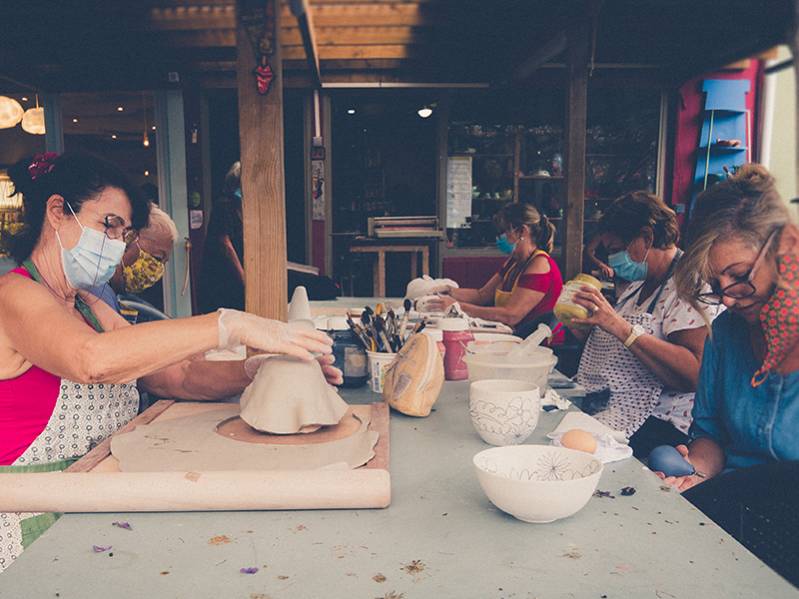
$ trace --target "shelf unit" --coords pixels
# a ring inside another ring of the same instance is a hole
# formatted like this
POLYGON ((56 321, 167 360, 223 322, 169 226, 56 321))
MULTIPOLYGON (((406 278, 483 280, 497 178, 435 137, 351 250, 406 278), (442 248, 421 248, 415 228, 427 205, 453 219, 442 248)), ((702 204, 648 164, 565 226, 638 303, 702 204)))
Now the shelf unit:
POLYGON ((702 125, 699 139, 693 183, 693 190, 689 212, 698 194, 705 189, 715 177, 724 177, 726 173, 725 169, 732 170, 750 160, 750 114, 746 107, 746 96, 750 89, 750 80, 721 80, 709 79, 702 82, 702 91, 706 94, 702 125), (717 140, 740 140, 740 145, 736 146, 719 145, 717 140))

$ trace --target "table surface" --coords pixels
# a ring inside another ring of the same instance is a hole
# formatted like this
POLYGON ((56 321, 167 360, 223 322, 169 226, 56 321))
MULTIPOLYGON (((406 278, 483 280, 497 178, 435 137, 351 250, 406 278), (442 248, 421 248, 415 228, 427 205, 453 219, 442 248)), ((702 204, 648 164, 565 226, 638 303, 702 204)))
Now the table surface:
MULTIPOLYGON (((483 495, 472 469, 472 456, 486 447, 472 428, 468 412, 468 383, 447 383, 430 417, 418 419, 392 413, 391 434, 392 506, 383 510, 95 514, 66 514, 0 577, 0 598, 57 597, 235 597, 255 599, 347 597, 409 599, 424 597, 527 598, 570 597, 646 598, 799 597, 798 592, 673 491, 662 491, 660 481, 633 459, 607 465, 598 488, 612 493, 616 498, 592 498, 586 507, 571 518, 544 525, 522 523, 496 509, 483 495), (93 553, 91 545, 113 545, 110 553, 93 553), (638 492, 626 498, 618 493, 623 486, 634 486, 638 492), (114 521, 129 521, 131 531, 111 526, 114 521), (253 575, 239 573, 243 567, 259 567, 253 575)), ((565 412, 544 413, 529 443, 542 443, 565 412)), ((343 393, 350 403, 365 403, 379 398, 364 388, 343 393)))

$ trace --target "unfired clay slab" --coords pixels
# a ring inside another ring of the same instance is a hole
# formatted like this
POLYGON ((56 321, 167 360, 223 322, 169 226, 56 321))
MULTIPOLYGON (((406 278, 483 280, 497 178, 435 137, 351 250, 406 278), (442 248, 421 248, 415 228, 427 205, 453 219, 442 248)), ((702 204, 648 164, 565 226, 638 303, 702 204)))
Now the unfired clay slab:
POLYGON ((232 405, 222 409, 137 427, 134 431, 114 436, 111 442, 111 452, 119 460, 119 470, 127 472, 244 470, 307 470, 325 468, 356 468, 368 462, 374 455, 374 449, 379 437, 377 432, 368 430, 370 410, 353 409, 353 414, 360 423, 358 430, 348 437, 328 442, 298 445, 250 443, 227 438, 216 432, 219 423, 239 415, 239 406, 232 405))

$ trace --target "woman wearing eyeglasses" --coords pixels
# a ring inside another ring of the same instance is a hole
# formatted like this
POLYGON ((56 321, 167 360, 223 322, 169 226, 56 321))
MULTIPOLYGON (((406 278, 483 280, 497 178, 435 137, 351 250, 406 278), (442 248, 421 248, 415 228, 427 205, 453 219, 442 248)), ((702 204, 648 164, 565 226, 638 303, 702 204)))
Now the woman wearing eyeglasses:
MULTIPOLYGON (((586 286, 573 299, 589 311, 589 318, 571 321, 580 328, 571 328, 576 336, 587 339, 577 374, 577 380, 588 392, 584 408, 610 427, 626 434, 637 457, 646 457, 655 446, 666 443, 675 444, 686 441, 691 409, 706 335, 703 314, 678 298, 673 274, 683 255, 677 246, 679 231, 675 213, 658 198, 650 193, 640 191, 628 193, 614 201, 604 213, 600 226, 603 246, 607 247, 609 263, 616 275, 630 283, 613 307, 599 290, 586 286)), ((706 318, 715 317, 715 310, 706 310, 706 318)))
MULTIPOLYGON (((318 331, 297 330, 286 324, 229 309, 201 316, 130 326, 118 313, 87 290, 107 282, 119 264, 126 247, 148 223, 148 208, 121 170, 90 156, 43 154, 17 164, 9 173, 16 191, 23 194, 25 227, 12 241, 12 255, 21 266, 0 278, 0 472, 53 471, 62 470, 131 420, 139 409, 139 388, 160 396, 196 400, 225 398, 242 391, 250 381, 253 369, 241 362, 208 362, 195 358, 208 350, 244 345, 267 353, 286 354, 310 360, 313 352, 330 355, 332 340, 318 331)), ((0 514, 0 572, 54 520, 54 515, 0 514)), ((339 380, 341 374, 326 364, 322 367, 331 381, 339 380)))
POLYGON ((735 176, 715 185, 698 198, 692 214, 688 238, 690 243, 676 276, 680 293, 694 304, 724 305, 728 310, 713 323, 712 334, 706 345, 693 414, 692 443, 677 447, 701 475, 667 480, 683 491, 727 469, 737 469, 784 460, 799 460, 799 269, 799 231, 767 170, 759 165, 746 165, 735 176), (710 284, 711 292, 702 291, 705 284, 710 284))

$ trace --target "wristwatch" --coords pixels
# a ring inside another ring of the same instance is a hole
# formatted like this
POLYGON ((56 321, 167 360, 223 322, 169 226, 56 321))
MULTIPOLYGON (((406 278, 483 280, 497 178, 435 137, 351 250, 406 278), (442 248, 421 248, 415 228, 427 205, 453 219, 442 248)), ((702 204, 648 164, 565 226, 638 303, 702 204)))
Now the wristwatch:
POLYGON ((627 348, 630 348, 640 336, 646 334, 645 330, 640 324, 636 324, 632 326, 632 330, 630 334, 624 342, 624 346, 627 348))

